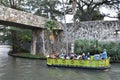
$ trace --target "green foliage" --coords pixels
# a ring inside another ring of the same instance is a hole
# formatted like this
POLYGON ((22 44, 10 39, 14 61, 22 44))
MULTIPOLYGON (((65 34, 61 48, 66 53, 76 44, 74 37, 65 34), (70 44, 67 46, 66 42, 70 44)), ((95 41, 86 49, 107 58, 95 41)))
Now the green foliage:
POLYGON ((53 29, 57 28, 57 26, 56 22, 52 20, 48 20, 45 24, 45 26, 47 30, 47 31, 52 32, 53 32, 53 29))
POLYGON ((29 9, 30 7, 31 9, 28 10, 29 12, 31 12, 37 10, 35 13, 36 15, 46 17, 48 18, 48 13, 50 13, 50 15, 51 19, 55 20, 56 18, 54 17, 59 16, 60 18, 60 15, 61 17, 63 12, 57 9, 58 5, 59 5, 62 3, 58 0, 29 0, 27 4, 27 6, 30 6, 29 9), (31 7, 32 5, 32 8, 31 8, 31 7), (32 10, 30 11, 29 10, 32 10))
POLYGON ((110 43, 104 43, 102 46, 104 49, 105 47, 107 51, 109 56, 111 57, 111 60, 112 62, 120 60, 120 42, 115 42, 117 43, 113 42, 108 42, 110 43))
POLYGON ((82 54, 84 52, 85 53, 90 52, 91 55, 96 54, 102 53, 103 50, 106 49, 108 54, 108 56, 112 57, 111 58, 112 63, 113 62, 118 61, 120 60, 120 42, 98 42, 98 40, 76 40, 75 43, 75 53, 78 54, 82 54))
POLYGON ((91 54, 100 53, 101 51, 101 47, 100 49, 99 44, 97 40, 88 40, 84 39, 86 40, 76 40, 75 43, 75 52, 76 54, 80 54, 90 52, 91 54))
MULTIPOLYGON (((18 40, 22 43, 24 42, 28 42, 32 40, 32 31, 27 29, 23 29, 12 27, 10 27, 9 31, 13 31, 12 30, 17 32, 17 36, 16 36, 18 40)), ((11 37, 13 35, 11 34, 8 36, 11 37)))
MULTIPOLYGON (((16 28, 12 28, 12 30, 15 30, 17 35, 16 36, 17 39, 16 40, 17 44, 16 42, 15 45, 18 53, 19 52, 24 52, 22 51, 27 52, 29 52, 27 50, 29 49, 26 50, 22 47, 27 44, 24 43, 30 43, 32 40, 32 31, 31 30, 23 29, 16 28)), ((13 43, 13 42, 12 41, 12 43, 13 43)))
POLYGON ((75 17, 81 20, 82 21, 86 21, 87 20, 87 18, 89 22, 89 20, 90 19, 93 20, 103 20, 104 18, 104 17, 100 12, 99 10, 93 10, 91 14, 88 13, 90 12, 86 9, 84 9, 84 14, 79 12, 78 10, 75 16, 77 16, 75 17), (88 18, 87 16, 91 17, 89 19, 88 19, 88 18), (86 15, 86 16, 85 17, 85 15, 86 15))
POLYGON ((32 40, 32 31, 30 30, 24 30, 20 29, 22 30, 18 31, 18 36, 20 41, 23 42, 27 42, 32 40))
MULTIPOLYGON (((27 29, 22 29, 13 27, 9 27, 9 28, 5 26, 4 27, 3 25, 4 29, 2 28, 0 32, 6 35, 0 35, 0 40, 2 43, 6 43, 10 45, 14 45, 17 49, 17 51, 21 51, 19 52, 24 51, 26 52, 26 50, 23 49, 21 45, 22 45, 22 44, 27 42, 27 43, 32 41, 32 31, 27 29), (13 39, 15 39, 16 42, 14 43, 13 44, 13 39), (12 33, 13 31, 17 32, 13 34, 12 33), (17 35, 14 37, 13 36, 13 35, 17 35)), ((27 51, 27 52, 28 52, 29 51, 27 51)))
POLYGON ((11 42, 10 35, 11 34, 8 27, 4 26, 0 26, 0 34, 1 32, 0 37, 0 42, 2 42, 2 44, 7 43, 9 43, 10 40, 11 42))
POLYGON ((23 11, 25 7, 24 8, 26 1, 27 0, 0 0, 0 5, 8 7, 19 10, 23 11))
POLYGON ((73 0, 68 0, 71 5, 72 1, 73 0))
POLYGON ((101 14, 100 11, 96 10, 94 10, 92 16, 92 20, 103 20, 104 19, 104 15, 101 14))

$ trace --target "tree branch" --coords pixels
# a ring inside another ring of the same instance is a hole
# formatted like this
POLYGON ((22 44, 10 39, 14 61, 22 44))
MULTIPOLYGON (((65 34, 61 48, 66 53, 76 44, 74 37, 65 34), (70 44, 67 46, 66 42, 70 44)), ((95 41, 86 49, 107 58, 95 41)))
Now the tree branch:
POLYGON ((92 8, 93 11, 96 7, 101 5, 110 3, 110 1, 104 0, 106 1, 98 2, 99 3, 94 3, 94 6, 92 8))
POLYGON ((80 1, 86 5, 87 5, 89 4, 85 1, 81 0, 80 1))
POLYGON ((10 6, 11 8, 13 5, 12 0, 9 0, 10 6))
POLYGON ((89 5, 92 5, 93 1, 94 0, 91 0, 89 5))
POLYGON ((1 1, 1 5, 2 3, 3 5, 8 7, 10 5, 6 4, 3 0, 1 1))
POLYGON ((83 7, 85 6, 81 6, 80 3, 81 2, 76 2, 80 11, 83 12, 84 12, 83 7))

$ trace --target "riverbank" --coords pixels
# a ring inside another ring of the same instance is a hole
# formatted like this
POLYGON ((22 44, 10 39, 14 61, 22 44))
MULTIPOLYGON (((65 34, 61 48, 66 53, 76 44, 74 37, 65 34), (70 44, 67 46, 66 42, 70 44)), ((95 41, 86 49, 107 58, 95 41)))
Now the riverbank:
MULTIPOLYGON (((46 60, 46 58, 43 54, 39 54, 33 55, 29 53, 18 53, 16 54, 10 53, 7 54, 13 57, 21 58, 30 59, 35 59, 46 60)), ((120 63, 120 60, 115 60, 117 61, 110 61, 110 63, 120 63)))
POLYGON ((10 53, 7 54, 13 57, 21 58, 30 59, 35 59, 46 60, 46 58, 43 54, 39 54, 33 55, 29 53, 18 53, 16 54, 10 53))

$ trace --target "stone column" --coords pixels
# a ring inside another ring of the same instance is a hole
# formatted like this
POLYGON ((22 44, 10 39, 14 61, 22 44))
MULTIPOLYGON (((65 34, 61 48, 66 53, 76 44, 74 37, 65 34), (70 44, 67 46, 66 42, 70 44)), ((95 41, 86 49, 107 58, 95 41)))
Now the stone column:
POLYGON ((44 33, 45 34, 43 29, 41 34, 42 42, 42 52, 44 55, 46 51, 45 48, 45 37, 44 33))
POLYGON ((31 54, 34 55, 36 54, 36 46, 38 34, 38 30, 33 30, 32 35, 33 35, 32 39, 33 39, 31 46, 31 54))
POLYGON ((37 45, 36 49, 36 53, 40 54, 42 54, 40 53, 45 54, 45 43, 44 34, 44 30, 43 29, 39 29, 38 31, 37 29, 37 38, 36 47, 37 45))

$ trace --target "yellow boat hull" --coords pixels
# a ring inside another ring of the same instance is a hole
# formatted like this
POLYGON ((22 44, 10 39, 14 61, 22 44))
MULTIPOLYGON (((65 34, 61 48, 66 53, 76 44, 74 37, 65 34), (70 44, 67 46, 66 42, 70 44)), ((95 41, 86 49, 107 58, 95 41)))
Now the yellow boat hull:
POLYGON ((74 60, 62 59, 48 58, 47 59, 47 64, 48 66, 61 67, 67 67, 76 68, 80 68, 93 69, 106 69, 110 68, 110 59, 108 58, 109 59, 99 60, 74 60))

